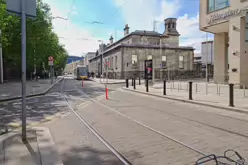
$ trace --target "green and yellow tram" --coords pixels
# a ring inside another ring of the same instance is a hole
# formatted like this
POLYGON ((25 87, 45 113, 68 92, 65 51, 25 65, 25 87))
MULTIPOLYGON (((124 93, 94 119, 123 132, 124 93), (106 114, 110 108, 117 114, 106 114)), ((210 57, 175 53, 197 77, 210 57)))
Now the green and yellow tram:
POLYGON ((84 80, 88 79, 88 71, 86 66, 78 65, 74 70, 74 78, 78 80, 84 80))

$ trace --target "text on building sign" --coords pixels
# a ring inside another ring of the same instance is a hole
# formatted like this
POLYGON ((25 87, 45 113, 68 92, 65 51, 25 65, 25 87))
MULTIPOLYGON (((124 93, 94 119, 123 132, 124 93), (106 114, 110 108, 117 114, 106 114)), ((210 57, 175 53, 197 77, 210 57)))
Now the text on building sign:
POLYGON ((229 10, 223 13, 219 14, 219 13, 211 15, 208 21, 208 24, 210 24, 214 22, 219 20, 223 20, 229 17, 234 16, 240 14, 241 10, 240 9, 236 9, 234 10, 229 10))

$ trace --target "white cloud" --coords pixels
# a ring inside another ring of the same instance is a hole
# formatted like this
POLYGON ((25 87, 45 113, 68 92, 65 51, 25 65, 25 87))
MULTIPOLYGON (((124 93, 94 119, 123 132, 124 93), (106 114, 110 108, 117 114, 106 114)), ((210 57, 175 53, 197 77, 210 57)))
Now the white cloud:
MULTIPOLYGON (((201 42, 205 40, 205 34, 199 31, 199 14, 195 15, 197 16, 189 17, 186 13, 182 16, 178 16, 179 12, 182 8, 180 0, 140 0, 129 1, 125 0, 113 0, 118 8, 120 8, 120 13, 124 19, 123 25, 129 24, 131 31, 136 30, 153 30, 153 20, 157 20, 163 28, 160 32, 163 32, 164 28, 162 25, 165 18, 172 17, 176 17, 178 18, 178 22, 177 28, 180 34, 180 45, 185 46, 193 46, 198 53, 201 48, 201 42), (159 5, 157 4, 160 1, 159 5)), ((67 39, 60 38, 60 42, 65 45, 65 49, 66 48, 70 55, 75 55, 80 56, 80 55, 89 51, 95 51, 98 47, 99 42, 96 40, 105 40, 93 35, 91 31, 85 29, 75 24, 69 20, 67 21, 59 19, 53 20, 54 30, 58 35, 59 37, 63 37, 67 39), (89 40, 83 40, 83 38, 87 38, 89 40)), ((71 7, 69 4, 66 8, 60 9, 58 5, 54 4, 53 5, 54 1, 48 0, 42 0, 48 3, 51 7, 51 11, 54 17, 58 16, 67 18, 69 11, 71 11, 69 18, 78 13, 75 5, 71 7)), ((113 29, 108 30, 110 31, 109 36, 112 35, 117 40, 123 37, 123 29, 113 29)), ((107 37, 105 42, 109 42, 107 37)))
POLYGON ((130 1, 122 0, 115 0, 115 3, 117 7, 122 7, 121 9, 121 13, 125 21, 125 24, 129 24, 131 30, 153 30, 153 21, 156 20, 161 22, 161 24, 166 17, 171 17, 177 14, 180 8, 180 5, 179 0, 176 0, 173 2, 166 0, 160 0, 161 2, 159 8, 158 5, 159 0, 137 0, 133 1, 129 0, 130 1), (125 4, 124 6, 122 5, 125 4))
MULTIPOLYGON (((136 0, 131 2, 129 1, 122 9, 122 15, 132 30, 140 29, 145 30, 153 30, 153 25, 152 23, 154 19, 160 22, 160 27, 163 27, 161 33, 164 29, 163 23, 164 19, 170 17, 178 17, 177 26, 177 31, 181 34, 180 39, 180 45, 185 46, 193 46, 196 50, 196 52, 200 52, 201 46, 201 42, 205 41, 205 33, 199 31, 199 13, 192 17, 189 17, 187 13, 182 16, 178 16, 179 13, 183 6, 181 6, 180 0, 160 0, 161 2, 159 8, 156 5, 158 1, 154 0, 136 0)), ((125 2, 125 0, 115 0, 117 6, 122 6, 125 2)))
MULTIPOLYGON (((192 46, 195 48, 195 52, 198 53, 202 52, 201 51, 201 42, 206 41, 206 33, 199 30, 199 13, 194 17, 189 17, 186 13, 185 15, 178 18, 178 26, 177 28, 180 34, 181 34, 180 41, 180 45, 185 46, 192 46)), ((208 40, 213 40, 213 36, 210 34, 208 34, 208 40)))
POLYGON ((185 46, 193 46, 196 50, 197 53, 199 53, 201 49, 201 42, 203 42, 205 38, 205 33, 200 31, 199 28, 199 14, 198 14, 194 17, 189 17, 186 13, 184 16, 178 17, 178 21, 177 22, 178 26, 177 27, 178 31, 181 35, 180 40, 180 45, 185 46))
POLYGON ((172 17, 174 17, 179 11, 181 7, 179 0, 171 1, 165 0, 163 1, 162 1, 160 5, 161 11, 160 16, 155 19, 162 22, 163 22, 165 18, 172 17))
MULTIPOLYGON (((70 19, 66 20, 59 19, 55 19, 54 18, 53 23, 54 30, 56 33, 60 38, 60 43, 64 45, 69 54, 72 55, 80 56, 84 53, 86 53, 90 51, 94 51, 98 48, 99 42, 96 40, 100 40, 102 39, 93 37, 92 33, 89 31, 71 22, 70 19)), ((55 17, 57 16, 65 18, 67 18, 69 12, 71 13, 70 14, 69 18, 73 15, 77 14, 77 9, 74 5, 73 7, 70 6, 66 9, 61 10, 57 5, 53 4, 51 0, 42 0, 45 2, 49 4, 51 8, 52 15, 55 17)))

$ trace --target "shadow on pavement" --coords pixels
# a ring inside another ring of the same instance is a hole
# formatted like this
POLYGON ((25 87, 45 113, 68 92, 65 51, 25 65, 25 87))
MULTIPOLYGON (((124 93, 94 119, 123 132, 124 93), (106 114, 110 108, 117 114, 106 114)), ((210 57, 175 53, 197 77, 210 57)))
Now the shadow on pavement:
POLYGON ((24 144, 23 141, 21 139, 21 135, 19 134, 15 135, 1 141, 2 148, 1 146, 0 150, 0 164, 10 165, 25 165, 34 164, 41 165, 40 159, 40 155, 39 151, 36 137, 35 132, 31 131, 28 131, 27 134, 27 140, 24 144))
MULTIPOLYGON (((76 147, 72 148, 68 151, 60 156, 64 164, 65 165, 89 165, 87 164, 94 165, 122 165, 123 163, 110 151, 108 149, 104 150, 98 150, 88 146, 89 147, 76 147)), ((132 155, 135 157, 139 157, 140 154, 137 152, 132 152, 132 155)))
MULTIPOLYGON (((67 111, 67 106, 63 100, 64 99, 61 99, 59 91, 60 91, 60 83, 58 83, 52 91, 48 93, 48 94, 44 96, 31 98, 27 99, 26 114, 27 120, 27 124, 31 124, 35 122, 39 122, 40 120, 45 119, 50 116, 67 111)), ((1 103, 0 106, 0 130, 7 126, 9 123, 21 124, 22 110, 22 104, 21 100, 17 100, 19 101, 1 103)))

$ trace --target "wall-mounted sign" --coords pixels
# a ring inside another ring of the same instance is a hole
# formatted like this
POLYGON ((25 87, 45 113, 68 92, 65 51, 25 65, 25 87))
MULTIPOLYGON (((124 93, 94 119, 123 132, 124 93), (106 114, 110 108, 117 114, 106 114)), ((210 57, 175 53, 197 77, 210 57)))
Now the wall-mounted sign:
POLYGON ((208 25, 209 24, 219 21, 226 19, 230 17, 235 16, 241 13, 241 10, 239 9, 235 9, 233 10, 229 10, 223 13, 218 13, 211 15, 208 21, 208 25))
POLYGON ((152 79, 152 71, 153 67, 152 64, 152 60, 145 60, 145 79, 152 79))

